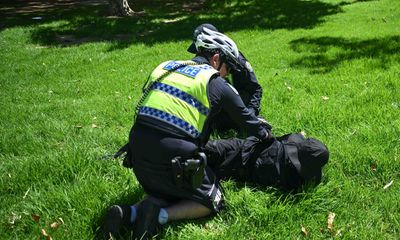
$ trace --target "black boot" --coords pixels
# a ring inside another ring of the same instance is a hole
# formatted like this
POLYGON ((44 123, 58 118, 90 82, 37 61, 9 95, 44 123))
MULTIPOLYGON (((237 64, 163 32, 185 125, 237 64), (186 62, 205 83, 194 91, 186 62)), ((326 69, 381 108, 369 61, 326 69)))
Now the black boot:
POLYGON ((159 223, 158 218, 160 211, 161 205, 150 199, 146 199, 139 205, 138 210, 138 217, 136 223, 134 234, 134 240, 150 239, 160 231, 161 227, 159 223))
POLYGON ((128 205, 114 205, 109 208, 109 209, 107 213, 103 224, 102 231, 103 239, 106 240, 112 239, 116 239, 121 237, 121 230, 126 229, 131 229, 133 225, 134 224, 130 222, 131 211, 131 207, 128 205))

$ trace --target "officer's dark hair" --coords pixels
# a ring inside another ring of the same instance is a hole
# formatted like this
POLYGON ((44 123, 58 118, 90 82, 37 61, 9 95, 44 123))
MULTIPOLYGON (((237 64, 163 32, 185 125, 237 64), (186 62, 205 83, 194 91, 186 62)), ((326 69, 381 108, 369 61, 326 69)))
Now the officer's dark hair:
POLYGON ((198 51, 197 55, 204 57, 207 59, 209 59, 213 57, 213 55, 217 54, 221 54, 221 51, 217 49, 210 49, 200 48, 198 51))

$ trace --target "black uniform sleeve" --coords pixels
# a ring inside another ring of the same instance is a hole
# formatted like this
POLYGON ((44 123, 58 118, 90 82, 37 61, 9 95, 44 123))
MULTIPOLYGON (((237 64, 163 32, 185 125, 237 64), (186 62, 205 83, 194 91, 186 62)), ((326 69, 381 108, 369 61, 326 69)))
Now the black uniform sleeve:
POLYGON ((247 108, 248 108, 256 114, 254 115, 258 115, 261 109, 262 89, 258 82, 255 74, 250 64, 240 51, 239 57, 239 61, 240 67, 236 70, 232 70, 232 79, 234 87, 237 89, 243 101, 247 108))
POLYGON ((266 139, 268 135, 267 131, 263 127, 261 123, 254 113, 245 106, 236 89, 221 77, 217 77, 217 78, 210 80, 209 87, 209 96, 211 107, 210 117, 212 122, 212 117, 220 111, 223 110, 228 113, 231 119, 242 129, 247 130, 249 136, 255 136, 260 139, 266 139))

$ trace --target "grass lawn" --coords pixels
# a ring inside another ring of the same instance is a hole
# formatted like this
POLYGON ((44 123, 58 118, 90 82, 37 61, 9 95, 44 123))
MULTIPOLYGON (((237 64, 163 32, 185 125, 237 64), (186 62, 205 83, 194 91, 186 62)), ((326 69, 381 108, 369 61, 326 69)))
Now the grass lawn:
POLYGON ((102 158, 114 152, 127 141, 135 105, 140 98, 141 88, 151 70, 161 62, 169 59, 186 60, 192 57, 186 50, 190 42, 193 29, 200 23, 210 22, 233 38, 250 62, 263 88, 262 115, 272 123, 276 135, 304 131, 307 135, 321 139, 330 149, 330 161, 324 169, 324 178, 319 186, 306 188, 298 194, 285 194, 276 189, 262 189, 229 181, 224 182, 226 210, 212 218, 180 222, 169 225, 160 233, 159 238, 166 239, 400 239, 400 1, 396 0, 217 0, 191 4, 182 0, 167 5, 164 1, 139 1, 135 7, 146 11, 146 15, 136 18, 107 17, 105 1, 83 1, 79 4, 66 0, 65 5, 28 9, 23 1, 6 1, 0 9, 0 239, 95 239, 106 208, 117 203, 133 203, 143 198, 144 193, 130 170, 123 168, 120 162, 102 158), (334 224, 328 227, 329 215, 334 224))

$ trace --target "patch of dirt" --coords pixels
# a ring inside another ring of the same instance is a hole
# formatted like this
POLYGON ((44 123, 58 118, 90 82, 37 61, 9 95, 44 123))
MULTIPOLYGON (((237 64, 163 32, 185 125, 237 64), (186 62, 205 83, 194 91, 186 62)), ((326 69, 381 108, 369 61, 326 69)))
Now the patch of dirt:
POLYGON ((107 4, 107 0, 83 0, 79 1, 75 0, 64 0, 44 1, 40 1, 12 0, 3 0, 0 7, 0 13, 7 15, 15 15, 13 14, 22 15, 29 14, 42 13, 55 10, 60 9, 72 8, 78 6, 94 6, 107 4))

